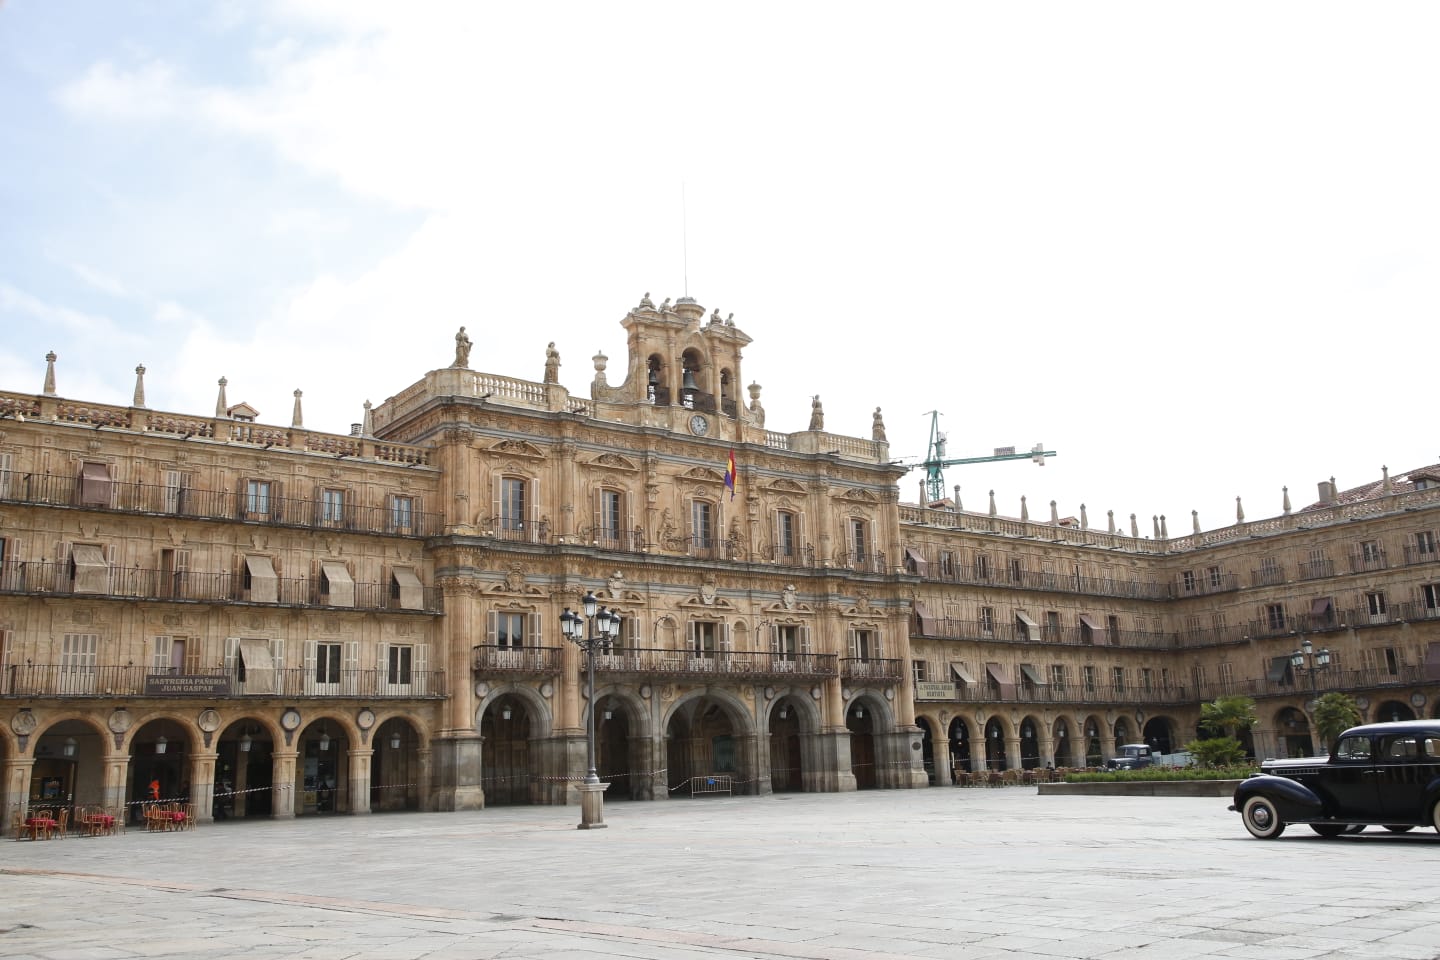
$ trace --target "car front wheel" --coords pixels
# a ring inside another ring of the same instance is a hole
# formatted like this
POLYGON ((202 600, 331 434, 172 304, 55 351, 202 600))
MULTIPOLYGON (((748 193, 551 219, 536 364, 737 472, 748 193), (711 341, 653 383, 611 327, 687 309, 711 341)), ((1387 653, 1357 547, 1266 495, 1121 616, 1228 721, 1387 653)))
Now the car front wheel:
MULTIPOLYGON (((1276 839, 1283 833, 1285 826, 1273 801, 1263 796, 1254 796, 1245 801, 1242 810, 1242 820, 1248 832, 1257 839, 1276 839)), ((1440 828, 1440 811, 1435 814, 1437 821, 1437 828, 1440 828)))

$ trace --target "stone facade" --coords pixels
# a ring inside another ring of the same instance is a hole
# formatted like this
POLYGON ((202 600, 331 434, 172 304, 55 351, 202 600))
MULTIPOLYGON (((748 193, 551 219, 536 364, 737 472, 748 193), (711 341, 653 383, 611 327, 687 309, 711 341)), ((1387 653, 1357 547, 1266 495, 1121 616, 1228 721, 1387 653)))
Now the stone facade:
POLYGON ((596 764, 610 799, 658 800, 723 787, 746 794, 948 784, 955 771, 1096 763, 1132 739, 1175 750, 1193 736, 1201 702, 1232 691, 1257 697, 1261 721, 1252 738, 1262 754, 1308 749, 1309 685, 1357 694, 1371 718, 1435 712, 1437 683, 1426 671, 1438 627, 1440 486, 1407 479, 1354 501, 1338 496, 1307 510, 1191 536, 1144 538, 1066 521, 1037 522, 898 502, 903 469, 891 464, 878 409, 870 440, 810 430, 785 435, 766 430, 758 383, 740 400, 745 333, 688 299, 658 307, 647 296, 621 320, 629 341, 623 382, 611 386, 602 354, 586 399, 558 383, 559 355, 551 345, 540 382, 473 371, 462 327, 454 360, 380 404, 348 437, 304 430, 298 390, 290 429, 258 425, 252 408, 219 400, 214 418, 147 410, 139 379, 132 407, 72 402, 57 395, 52 356, 42 394, 0 393, 0 757, 7 810, 50 799, 117 807, 158 794, 194 802, 198 818, 477 807, 497 803, 579 803, 592 714, 586 681, 593 666, 596 764), (588 593, 621 618, 617 641, 593 659, 561 637, 560 618, 588 593), (1332 655, 1328 668, 1295 672, 1288 657, 1306 639, 1332 655))

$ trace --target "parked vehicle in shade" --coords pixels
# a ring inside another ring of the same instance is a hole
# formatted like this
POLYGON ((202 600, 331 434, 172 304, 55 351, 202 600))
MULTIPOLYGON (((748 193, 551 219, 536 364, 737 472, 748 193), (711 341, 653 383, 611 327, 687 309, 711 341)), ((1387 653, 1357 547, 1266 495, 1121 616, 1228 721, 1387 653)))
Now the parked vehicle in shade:
POLYGON ((1159 754, 1152 751, 1151 747, 1145 743, 1120 744, 1116 749, 1116 755, 1106 760, 1105 765, 1107 769, 1116 770, 1133 770, 1147 768, 1157 763, 1159 754))
POLYGON ((1277 839, 1290 823, 1304 823, 1323 837, 1333 837, 1378 823, 1393 832, 1404 832, 1416 826, 1431 826, 1440 831, 1440 719, 1366 724, 1342 732, 1331 757, 1265 760, 1260 773, 1245 780, 1237 787, 1230 809, 1239 812, 1247 832, 1259 839, 1277 839))

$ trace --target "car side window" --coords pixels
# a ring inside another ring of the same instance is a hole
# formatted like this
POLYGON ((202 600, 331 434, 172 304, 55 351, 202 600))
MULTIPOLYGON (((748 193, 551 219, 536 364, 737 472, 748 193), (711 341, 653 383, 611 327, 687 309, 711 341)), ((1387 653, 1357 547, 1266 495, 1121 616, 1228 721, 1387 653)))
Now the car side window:
POLYGON ((1418 757, 1418 747, 1416 739, 1412 734, 1383 739, 1382 744, 1381 756, 1388 760, 1412 760, 1418 757))
POLYGON ((1354 736, 1344 738, 1339 741, 1335 754, 1337 758, 1347 760, 1368 760, 1371 756, 1371 746, 1368 737, 1354 736))
POLYGON ((1440 758, 1440 737, 1432 735, 1422 735, 1418 745, 1419 757, 1432 760, 1440 758))

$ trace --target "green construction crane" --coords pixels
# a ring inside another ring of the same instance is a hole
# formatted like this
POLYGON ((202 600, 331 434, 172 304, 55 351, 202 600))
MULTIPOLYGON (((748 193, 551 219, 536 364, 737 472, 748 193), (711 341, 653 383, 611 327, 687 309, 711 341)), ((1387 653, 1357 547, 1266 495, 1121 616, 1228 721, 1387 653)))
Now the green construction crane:
POLYGON ((1057 455, 1054 451, 1046 451, 1039 442, 1028 452, 1016 452, 1014 447, 996 448, 994 455, 946 460, 946 435, 938 429, 938 411, 931 411, 927 415, 931 417, 931 424, 929 446, 926 460, 919 465, 926 471, 925 488, 931 503, 945 498, 945 485, 943 469, 948 466, 1029 458, 1042 467, 1045 458, 1057 455))

